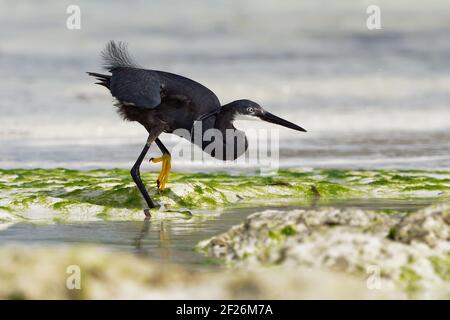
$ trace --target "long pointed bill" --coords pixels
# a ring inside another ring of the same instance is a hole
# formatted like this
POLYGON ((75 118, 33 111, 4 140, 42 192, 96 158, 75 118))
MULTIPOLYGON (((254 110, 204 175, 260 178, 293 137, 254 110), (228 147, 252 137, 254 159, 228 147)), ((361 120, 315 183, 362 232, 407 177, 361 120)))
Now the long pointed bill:
POLYGON ((260 114, 260 119, 265 121, 283 126, 288 128, 293 129, 298 131, 307 132, 305 129, 295 124, 276 116, 266 111, 261 115, 260 114))

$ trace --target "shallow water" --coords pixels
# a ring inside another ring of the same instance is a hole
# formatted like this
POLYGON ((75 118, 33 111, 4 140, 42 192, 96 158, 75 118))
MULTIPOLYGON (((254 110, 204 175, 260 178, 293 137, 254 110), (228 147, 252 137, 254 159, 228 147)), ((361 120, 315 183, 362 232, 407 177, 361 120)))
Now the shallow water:
MULTIPOLYGON (((333 168, 356 169, 410 169, 433 170, 450 170, 450 131, 408 132, 372 133, 347 133, 321 134, 309 133, 304 136, 281 138, 280 143, 279 157, 270 160, 272 168, 333 168)), ((3 142, 0 151, 0 168, 49 168, 60 167, 78 169, 117 168, 130 168, 142 149, 142 139, 104 139, 43 139, 39 141, 23 139, 9 139, 3 142)), ((254 170, 271 167, 266 163, 225 163, 193 161, 187 161, 173 153, 172 166, 174 171, 182 172, 243 171, 250 169, 254 170)), ((177 142, 181 142, 179 138, 166 135, 163 139, 170 150, 177 142)), ((160 167, 144 162, 142 170, 156 170, 160 167)), ((160 155, 155 145, 151 150, 147 158, 160 155)), ((210 161, 209 157, 205 155, 205 160, 210 161)))
MULTIPOLYGON (((142 256, 156 261, 179 264, 189 268, 193 268, 202 270, 211 268, 220 267, 220 264, 195 251, 195 247, 199 241, 215 236, 228 230, 231 226, 239 224, 250 214, 270 209, 287 210, 302 208, 313 208, 309 206, 262 206, 264 207, 226 210, 219 216, 205 221, 194 221, 174 219, 143 219, 143 221, 110 221, 56 224, 42 224, 20 223, 12 224, 0 231, 0 245, 18 243, 34 246, 91 244, 104 247, 114 251, 124 251, 142 256)), ((403 200, 393 199, 354 199, 326 204, 338 207, 355 207, 372 210, 380 210, 391 214, 408 212, 420 209, 430 204, 430 199, 403 200)))

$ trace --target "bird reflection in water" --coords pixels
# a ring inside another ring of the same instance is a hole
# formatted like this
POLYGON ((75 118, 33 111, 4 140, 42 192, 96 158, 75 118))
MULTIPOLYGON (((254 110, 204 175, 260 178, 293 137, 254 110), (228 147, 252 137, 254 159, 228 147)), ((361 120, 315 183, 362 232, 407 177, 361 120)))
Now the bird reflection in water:
MULTIPOLYGON (((162 220, 159 224, 158 235, 158 247, 159 255, 162 260, 167 261, 171 260, 172 256, 171 249, 171 243, 170 234, 168 226, 166 222, 162 220)), ((135 246, 138 254, 147 255, 152 255, 153 252, 151 252, 152 248, 146 250, 144 240, 149 236, 152 222, 149 215, 144 211, 146 216, 142 224, 142 226, 135 240, 135 246)))

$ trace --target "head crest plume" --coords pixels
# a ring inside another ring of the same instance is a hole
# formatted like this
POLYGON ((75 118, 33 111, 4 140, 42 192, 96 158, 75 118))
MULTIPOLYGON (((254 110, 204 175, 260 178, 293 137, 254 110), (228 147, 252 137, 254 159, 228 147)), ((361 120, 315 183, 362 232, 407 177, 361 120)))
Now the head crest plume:
POLYGON ((117 42, 113 41, 108 42, 105 48, 101 53, 102 60, 102 65, 104 69, 110 71, 116 68, 123 67, 139 68, 140 66, 136 63, 134 61, 130 55, 128 51, 128 47, 126 43, 121 41, 117 42))

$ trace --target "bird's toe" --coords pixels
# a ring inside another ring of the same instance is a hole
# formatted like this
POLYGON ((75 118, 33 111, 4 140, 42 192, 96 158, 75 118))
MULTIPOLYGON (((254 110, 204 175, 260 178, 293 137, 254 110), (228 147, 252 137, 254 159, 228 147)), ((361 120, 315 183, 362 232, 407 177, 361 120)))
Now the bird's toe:
POLYGON ((152 158, 151 161, 155 163, 157 162, 161 162, 162 160, 162 167, 159 176, 157 180, 157 188, 161 191, 165 190, 166 182, 167 184, 171 168, 171 159, 170 155, 166 154, 159 158, 152 158))

